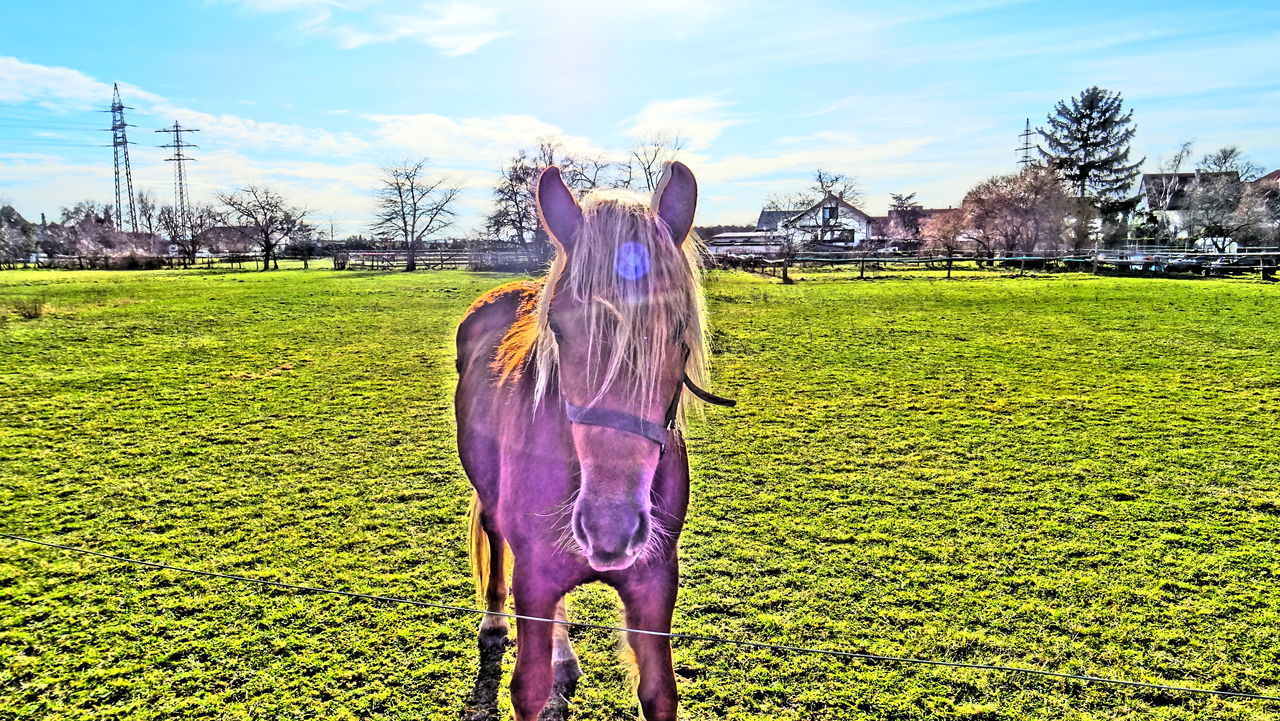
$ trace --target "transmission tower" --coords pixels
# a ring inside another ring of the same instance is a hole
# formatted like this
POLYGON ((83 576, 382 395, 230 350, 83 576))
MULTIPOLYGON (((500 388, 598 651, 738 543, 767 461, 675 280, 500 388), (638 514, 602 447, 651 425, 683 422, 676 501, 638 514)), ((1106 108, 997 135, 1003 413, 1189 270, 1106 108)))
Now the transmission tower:
POLYGON ((112 144, 114 156, 115 204, 116 224, 122 225, 124 211, 124 194, 127 193, 130 232, 137 232, 137 214, 131 174, 126 127, 130 126, 124 120, 124 110, 133 108, 123 105, 117 84, 113 84, 113 100, 109 111, 112 115, 112 122, 110 130, 113 134, 112 144), (122 190, 122 166, 124 182, 122 190))
POLYGON ((1028 117, 1026 122, 1024 131, 1018 135, 1021 140, 1021 145, 1016 149, 1020 154, 1018 162, 1021 167, 1025 168, 1029 166, 1033 163, 1031 152, 1036 147, 1031 144, 1031 138, 1035 133, 1032 131, 1028 117))
POLYGON ((174 149, 173 155, 165 160, 174 163, 174 177, 175 211, 184 236, 188 236, 190 232, 190 212, 186 187, 186 177, 185 162, 195 160, 184 153, 184 149, 199 147, 193 144, 184 142, 182 138, 183 133, 199 132, 199 129, 182 128, 176 120, 172 127, 154 131, 156 132, 173 134, 171 143, 159 147, 174 149))

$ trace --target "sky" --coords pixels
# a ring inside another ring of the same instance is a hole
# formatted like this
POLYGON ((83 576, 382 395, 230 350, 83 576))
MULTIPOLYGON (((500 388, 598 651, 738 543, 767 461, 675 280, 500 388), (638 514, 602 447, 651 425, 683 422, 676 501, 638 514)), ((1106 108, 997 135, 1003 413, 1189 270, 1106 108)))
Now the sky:
POLYGON ((640 134, 674 132, 688 140, 680 156, 700 179, 699 224, 753 223, 766 196, 801 189, 817 167, 854 176, 865 191, 859 207, 883 215, 891 193, 913 193, 927 207, 957 206, 968 187, 993 174, 1016 171, 1018 137, 1027 118, 1040 125, 1055 103, 1093 85, 1121 92, 1137 126, 1133 158, 1146 157, 1148 171, 1188 140, 1198 155, 1232 143, 1266 171, 1280 168, 1280 7, 1271 2, 1019 2, 1008 0, 833 2, 822 0, 559 0, 424 2, 417 0, 46 1, 0 4, 0 201, 35 219, 86 198, 109 203, 114 197, 108 106, 116 82, 126 105, 135 190, 151 190, 163 202, 173 201, 172 166, 157 130, 177 122, 198 130, 187 177, 195 200, 249 183, 271 183, 341 235, 367 231, 380 166, 426 156, 432 169, 464 187, 452 236, 480 226, 501 164, 549 134, 573 151, 622 157, 640 134))

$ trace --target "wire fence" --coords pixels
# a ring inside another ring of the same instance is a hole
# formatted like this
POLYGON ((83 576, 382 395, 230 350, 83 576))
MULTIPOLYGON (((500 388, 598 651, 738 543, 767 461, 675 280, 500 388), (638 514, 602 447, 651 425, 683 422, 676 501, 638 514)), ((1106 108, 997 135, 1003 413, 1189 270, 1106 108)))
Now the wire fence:
POLYGON ((993 664, 970 663, 864 653, 680 632, 666 632, 587 622, 555 619, 504 612, 494 613, 472 607, 281 582, 189 568, 132 558, 0 532, 0 538, 151 568, 264 586, 281 590, 332 595, 376 602, 408 605, 461 613, 501 616, 510 619, 543 622, 596 630, 665 637, 675 641, 728 645, 780 652, 809 654, 861 661, 906 665, 921 665, 1037 676, 1084 683, 1103 684, 1161 691, 1243 699, 1280 702, 1280 696, 1162 684, 993 664))

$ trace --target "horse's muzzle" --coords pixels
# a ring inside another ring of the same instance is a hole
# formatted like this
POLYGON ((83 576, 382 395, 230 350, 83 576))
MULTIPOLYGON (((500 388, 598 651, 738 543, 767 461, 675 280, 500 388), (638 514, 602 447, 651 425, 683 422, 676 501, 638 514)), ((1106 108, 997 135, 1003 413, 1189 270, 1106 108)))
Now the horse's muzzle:
POLYGON ((628 510, 615 507, 597 511, 579 508, 575 511, 573 519, 573 534, 591 568, 597 571, 609 571, 620 570, 631 567, 642 554, 649 541, 651 523, 647 513, 639 510, 628 510))

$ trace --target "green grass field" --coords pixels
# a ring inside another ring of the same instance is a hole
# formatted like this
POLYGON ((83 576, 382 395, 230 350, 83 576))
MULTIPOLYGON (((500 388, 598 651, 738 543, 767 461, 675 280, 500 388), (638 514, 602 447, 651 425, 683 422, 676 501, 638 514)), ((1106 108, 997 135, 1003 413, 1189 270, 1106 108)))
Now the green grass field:
MULTIPOLYGON (((1280 288, 1245 280, 1195 281, 1082 276, 854 279, 849 273, 814 274, 792 287, 745 274, 716 273, 707 285, 714 326, 715 390, 739 398, 737 410, 711 409, 689 431, 694 477, 677 630, 866 652, 1017 666, 1280 695, 1280 288)), ((448 603, 474 603, 464 544, 468 485, 454 454, 452 330, 471 298, 505 277, 459 273, 370 274, 291 270, 278 272, 2 272, 0 282, 0 531, 200 569, 448 603), (28 319, 10 309, 23 298, 44 301, 44 315, 28 319)), ((475 616, 285 592, 149 569, 0 540, 0 719, 456 719, 475 674, 475 616)), ((674 654, 687 719, 1272 719, 1280 706, 923 666, 892 666, 684 642, 674 654)), ((579 719, 636 718, 627 672, 609 632, 573 632, 586 672, 574 704, 579 719)), ((591 586, 570 597, 570 614, 580 620, 614 623, 618 607, 607 589, 591 586)))

